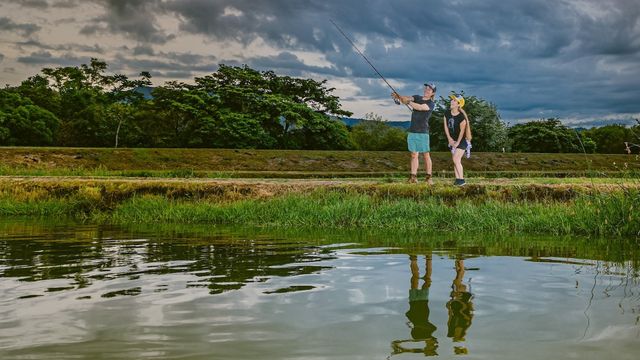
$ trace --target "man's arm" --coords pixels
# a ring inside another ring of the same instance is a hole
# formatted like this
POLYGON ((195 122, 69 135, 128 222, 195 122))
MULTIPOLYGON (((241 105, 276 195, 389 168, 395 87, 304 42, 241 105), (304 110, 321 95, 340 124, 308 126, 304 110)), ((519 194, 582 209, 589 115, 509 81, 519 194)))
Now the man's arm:
POLYGON ((393 92, 391 96, 399 101, 403 104, 408 105, 412 110, 419 111, 428 111, 432 109, 426 104, 420 104, 413 101, 415 97, 411 96, 402 96, 395 92, 393 92))
POLYGON ((413 103, 413 99, 411 96, 411 100, 407 103, 412 110, 419 111, 428 111, 432 109, 426 104, 422 104, 414 102, 413 103))
POLYGON ((392 98, 393 98, 397 100, 401 103, 406 105, 407 104, 414 98, 411 96, 402 96, 395 92, 394 92, 391 94, 392 98))

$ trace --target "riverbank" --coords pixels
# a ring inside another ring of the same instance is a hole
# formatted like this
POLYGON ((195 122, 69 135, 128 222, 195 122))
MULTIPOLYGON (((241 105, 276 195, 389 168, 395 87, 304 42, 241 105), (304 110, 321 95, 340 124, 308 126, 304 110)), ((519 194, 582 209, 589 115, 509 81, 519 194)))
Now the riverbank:
POLYGON ((640 237, 640 222, 636 213, 640 206, 640 184, 633 180, 607 179, 561 179, 555 184, 546 184, 549 179, 476 179, 464 187, 452 187, 449 179, 437 178, 434 186, 407 184, 403 181, 362 179, 352 180, 338 180, 132 179, 65 177, 1 177, 0 182, 0 216, 69 217, 92 222, 120 224, 139 223, 214 224, 248 226, 338 228, 369 228, 415 230, 439 232, 471 232, 501 234, 523 233, 528 234, 640 237))

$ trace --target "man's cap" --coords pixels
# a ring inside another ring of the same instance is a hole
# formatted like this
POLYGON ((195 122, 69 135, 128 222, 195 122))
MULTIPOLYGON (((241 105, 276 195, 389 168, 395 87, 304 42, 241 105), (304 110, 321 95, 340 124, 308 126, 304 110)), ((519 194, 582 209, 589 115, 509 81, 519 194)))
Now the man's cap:
POLYGON ((449 96, 451 100, 455 99, 457 101, 461 109, 465 104, 465 99, 461 96, 457 96, 454 94, 452 94, 449 96))
POLYGON ((425 87, 429 87, 434 91, 432 92, 436 92, 436 86, 432 83, 427 83, 429 82, 425 83, 424 84, 425 87))

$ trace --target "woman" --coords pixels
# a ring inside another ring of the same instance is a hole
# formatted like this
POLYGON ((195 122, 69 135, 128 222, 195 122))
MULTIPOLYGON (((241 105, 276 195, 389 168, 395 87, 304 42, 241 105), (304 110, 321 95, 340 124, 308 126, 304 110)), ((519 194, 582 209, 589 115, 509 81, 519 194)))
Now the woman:
POLYGON ((444 118, 444 128, 448 141, 448 145, 452 152, 452 157, 454 165, 455 180, 454 185, 459 186, 465 185, 463 170, 461 160, 466 151, 470 148, 471 135, 468 117, 462 108, 465 101, 463 97, 452 94, 450 97, 451 101, 450 105, 450 109, 445 111, 444 118))

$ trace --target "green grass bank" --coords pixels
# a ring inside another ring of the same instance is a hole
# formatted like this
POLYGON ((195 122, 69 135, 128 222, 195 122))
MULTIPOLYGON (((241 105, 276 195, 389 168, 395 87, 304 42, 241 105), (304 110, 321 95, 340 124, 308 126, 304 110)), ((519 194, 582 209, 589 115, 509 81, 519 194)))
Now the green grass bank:
POLYGON ((640 206, 640 186, 636 181, 599 182, 583 179, 569 183, 543 184, 544 179, 529 179, 528 183, 508 179, 480 181, 461 188, 451 186, 448 181, 439 178, 434 186, 406 184, 402 182, 305 180, 285 181, 174 179, 4 178, 0 178, 0 216, 69 217, 94 222, 118 224, 169 224, 213 224, 247 226, 388 229, 446 232, 512 234, 581 235, 601 237, 640 237, 640 222, 636 211, 640 206))

